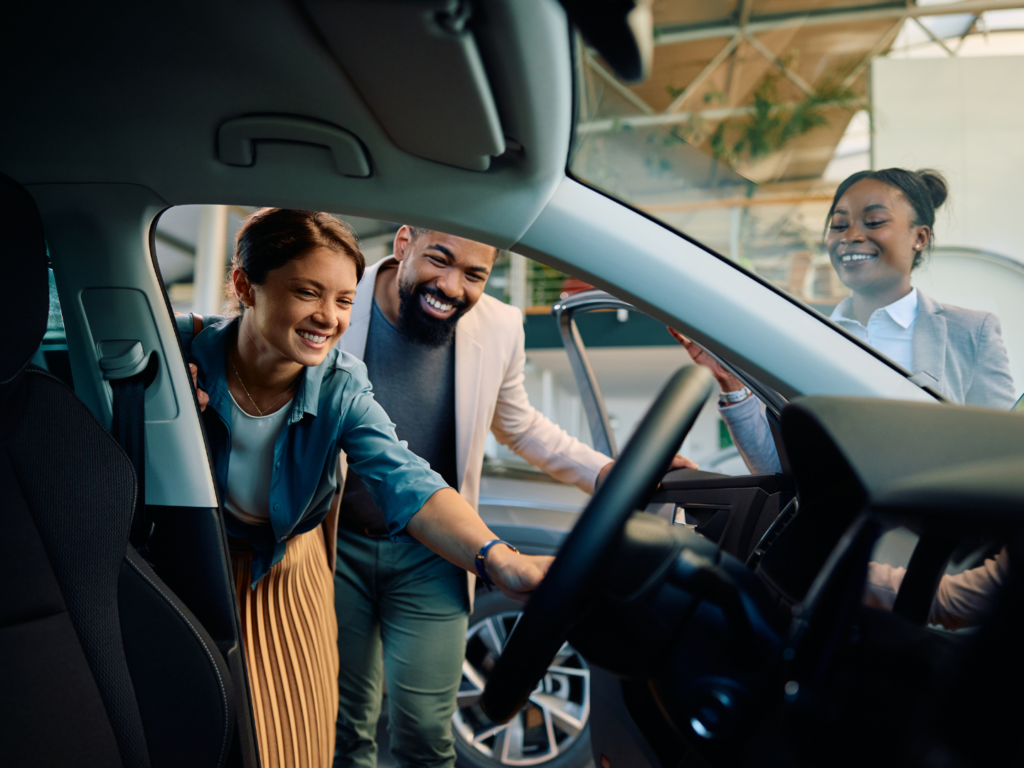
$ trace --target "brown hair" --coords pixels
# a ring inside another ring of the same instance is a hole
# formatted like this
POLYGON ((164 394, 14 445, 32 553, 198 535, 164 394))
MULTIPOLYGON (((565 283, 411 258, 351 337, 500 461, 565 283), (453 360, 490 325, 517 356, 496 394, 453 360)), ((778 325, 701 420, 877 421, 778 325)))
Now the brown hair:
MULTIPOLYGON (((348 224, 326 213, 321 212, 274 208, 261 208, 248 216, 243 222, 236 235, 231 267, 243 269, 252 285, 261 285, 265 283, 268 273, 319 247, 325 247, 355 262, 357 281, 361 279, 365 268, 365 259, 359 248, 358 239, 348 224)), ((230 277, 227 288, 229 297, 234 295, 230 277)))

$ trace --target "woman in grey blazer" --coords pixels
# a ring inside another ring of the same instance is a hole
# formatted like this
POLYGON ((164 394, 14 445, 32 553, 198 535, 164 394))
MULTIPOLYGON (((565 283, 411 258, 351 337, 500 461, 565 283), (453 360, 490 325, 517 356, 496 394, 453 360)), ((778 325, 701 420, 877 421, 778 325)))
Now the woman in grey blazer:
MULTIPOLYGON (((954 403, 1009 410, 1016 400, 999 318, 991 313, 960 308, 938 302, 911 286, 911 272, 921 264, 932 243, 935 212, 947 198, 947 184, 938 172, 891 169, 855 173, 839 185, 827 218, 825 243, 834 268, 852 294, 838 305, 830 318, 915 374, 917 382, 930 385, 954 403)), ((759 402, 742 383, 688 340, 672 331, 697 363, 708 366, 721 386, 720 412, 752 473, 781 472, 777 451, 759 402)))
MULTIPOLYGON (((947 185, 941 174, 928 170, 916 172, 895 168, 855 173, 839 185, 827 218, 825 242, 833 267, 852 294, 833 311, 832 320, 914 373, 919 383, 928 384, 955 403, 1009 410, 1016 401, 999 319, 994 314, 960 308, 935 301, 912 287, 911 274, 931 247, 935 213, 947 197, 947 185)), ((746 463, 754 474, 782 471, 768 423, 757 399, 735 378, 697 347, 673 331, 696 362, 708 366, 723 388, 719 409, 746 463)), ((1008 555, 1005 550, 976 570, 942 578, 929 620, 953 628, 977 624, 991 607, 993 598, 1008 573, 1008 555)), ((875 606, 891 608, 906 570, 872 562, 869 570, 867 600, 875 606)))

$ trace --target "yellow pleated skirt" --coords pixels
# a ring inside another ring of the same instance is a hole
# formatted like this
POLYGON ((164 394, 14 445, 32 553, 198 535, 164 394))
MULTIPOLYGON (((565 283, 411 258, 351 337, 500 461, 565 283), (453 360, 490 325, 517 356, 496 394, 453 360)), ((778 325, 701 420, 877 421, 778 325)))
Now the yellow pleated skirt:
POLYGON ((323 531, 320 527, 289 540, 284 558, 251 589, 251 554, 231 553, 240 609, 240 618, 253 705, 257 739, 262 768, 329 768, 333 761, 338 700, 338 678, 339 666, 333 578, 328 565, 323 531))

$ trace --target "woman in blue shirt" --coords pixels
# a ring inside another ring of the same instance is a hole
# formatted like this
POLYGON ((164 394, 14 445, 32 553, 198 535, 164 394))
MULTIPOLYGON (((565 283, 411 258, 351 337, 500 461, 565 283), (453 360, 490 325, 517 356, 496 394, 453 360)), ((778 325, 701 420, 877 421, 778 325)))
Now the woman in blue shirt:
POLYGON ((346 225, 323 213, 265 208, 249 216, 238 232, 229 289, 240 303, 240 316, 225 318, 179 317, 179 331, 187 349, 213 453, 216 480, 225 508, 262 766, 329 766, 333 760, 338 668, 332 573, 333 544, 323 531, 336 487, 338 449, 344 450, 385 516, 393 540, 416 539, 458 566, 477 571, 511 597, 520 597, 538 585, 551 559, 519 555, 511 546, 485 546, 497 539, 467 502, 396 438, 394 426, 374 399, 364 364, 334 346, 348 326, 352 302, 365 264, 355 238, 346 225))

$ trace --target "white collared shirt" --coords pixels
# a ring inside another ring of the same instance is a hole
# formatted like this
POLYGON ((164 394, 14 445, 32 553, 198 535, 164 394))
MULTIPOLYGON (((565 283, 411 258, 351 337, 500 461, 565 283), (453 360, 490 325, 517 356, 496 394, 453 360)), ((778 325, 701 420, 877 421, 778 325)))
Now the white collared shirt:
POLYGON ((918 293, 915 287, 906 296, 887 306, 873 312, 865 326, 853 317, 852 304, 852 297, 844 299, 833 312, 830 319, 866 342, 909 371, 913 371, 913 333, 918 311, 918 293))

